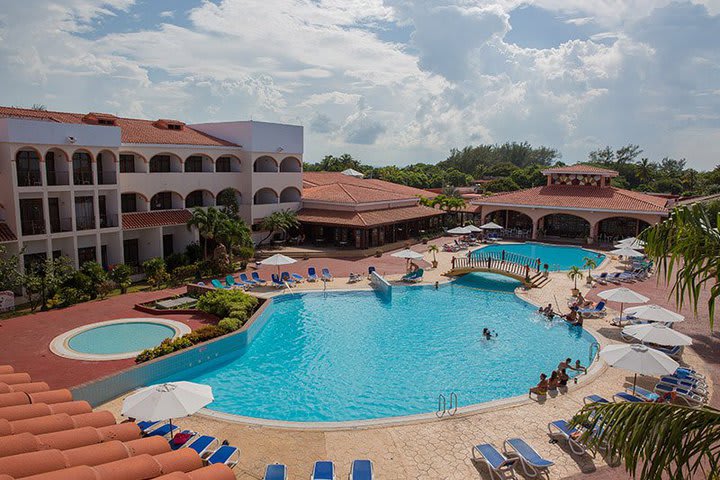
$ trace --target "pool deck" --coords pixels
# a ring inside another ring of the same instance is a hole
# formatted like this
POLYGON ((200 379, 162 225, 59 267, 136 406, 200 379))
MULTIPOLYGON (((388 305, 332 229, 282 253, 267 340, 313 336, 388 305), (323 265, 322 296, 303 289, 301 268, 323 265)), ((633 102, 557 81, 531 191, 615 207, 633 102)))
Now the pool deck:
MULTIPOLYGON (((576 385, 571 384, 568 392, 541 402, 523 399, 515 406, 498 406, 476 413, 429 421, 422 421, 399 425, 338 429, 309 429, 281 428, 233 422, 200 414, 177 420, 178 425, 227 440, 241 449, 241 461, 234 471, 238 479, 260 479, 267 463, 280 462, 288 465, 291 479, 309 477, 314 460, 330 459, 336 463, 338 478, 346 478, 352 459, 367 458, 374 460, 377 479, 490 479, 487 468, 471 461, 471 446, 489 441, 500 447, 507 437, 521 436, 556 464, 550 471, 550 479, 569 478, 598 480, 630 478, 621 468, 610 468, 602 457, 572 455, 563 442, 548 444, 547 423, 557 419, 569 419, 583 405, 582 398, 590 394, 599 394, 609 398, 633 380, 630 372, 604 367, 596 379, 576 385)), ((57 358, 48 351, 47 344, 58 333, 82 324, 105 319, 145 315, 130 308, 141 297, 158 298, 168 291, 127 295, 99 302, 91 302, 62 310, 41 313, 0 322, 0 363, 10 363, 38 378, 45 378, 55 387, 76 384, 126 367, 133 362, 82 362, 57 358), (101 312, 112 311, 112 316, 101 312)), ((689 311, 683 310, 688 319, 676 328, 693 337, 695 344, 685 350, 682 363, 690 365, 707 375, 713 384, 720 381, 720 333, 710 331, 706 313, 694 319, 689 311)), ((329 259, 302 261, 290 266, 289 271, 304 272, 311 263, 318 268, 329 267, 337 277, 346 276, 350 271, 367 273, 367 266, 374 265, 392 281, 399 280, 405 261, 385 255, 381 258, 371 258, 360 261, 329 259)), ((519 293, 521 297, 535 304, 558 303, 563 310, 573 284, 563 272, 550 273, 551 282, 543 288, 519 293)), ((605 343, 619 343, 619 328, 608 325, 616 306, 611 304, 606 319, 586 320, 585 327, 605 343)), ((648 280, 627 286, 650 297, 652 302, 674 307, 667 299, 667 286, 657 284, 655 275, 648 280)), ((450 269, 452 254, 438 253, 439 268, 426 270, 423 284, 449 280, 441 274, 450 269)), ((345 278, 337 278, 326 287, 336 289, 370 288, 367 279, 350 285, 345 278)), ((615 285, 599 286, 589 289, 583 284, 580 289, 589 298, 597 301, 596 294, 615 285)), ((122 399, 116 399, 100 407, 118 415, 122 399)), ((616 271, 618 263, 609 259, 597 271, 616 271)), ((305 284, 298 286, 298 290, 323 289, 323 283, 305 284)), ((712 388, 711 406, 720 407, 718 389, 712 388)), ((256 289, 260 295, 269 296, 281 293, 271 289, 256 289)), ((638 384, 652 389, 652 379, 640 377, 638 384)), ((198 326, 207 319, 190 318, 180 320, 198 326)), ((261 275, 269 276, 273 269, 260 267, 261 275)), ((428 246, 416 245, 412 249, 425 253, 428 246)), ((431 260, 433 254, 426 253, 424 259, 431 260)), ((558 362, 566 356, 558 351, 558 362)))

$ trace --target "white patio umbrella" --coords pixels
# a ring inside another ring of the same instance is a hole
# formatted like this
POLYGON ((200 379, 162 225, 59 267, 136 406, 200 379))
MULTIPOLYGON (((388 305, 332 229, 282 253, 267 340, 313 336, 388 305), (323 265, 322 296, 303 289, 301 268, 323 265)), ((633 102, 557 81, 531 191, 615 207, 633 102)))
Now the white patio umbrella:
POLYGON ((631 248, 641 248, 645 246, 645 242, 635 237, 628 237, 618 242, 617 245, 627 246, 631 248))
POLYGON ((503 229, 504 227, 493 222, 489 222, 479 227, 481 229, 486 230, 490 230, 503 229))
POLYGON ((475 233, 483 231, 482 230, 482 229, 474 225, 470 224, 471 225, 466 225, 465 228, 469 230, 471 233, 475 233))
POLYGON ((402 258, 410 260, 411 259, 420 259, 424 258, 423 254, 414 251, 410 249, 405 249, 391 254, 392 257, 402 258))
POLYGON ((472 232, 466 227, 455 227, 455 228, 448 230, 447 233, 455 235, 466 235, 472 232))
POLYGON ((623 332, 644 343, 652 343, 667 346, 684 346, 692 344, 692 338, 660 323, 652 323, 650 324, 632 325, 624 328, 623 332))
POLYGON ((676 313, 658 305, 643 305, 629 308, 624 311, 628 314, 631 314, 638 319, 664 323, 670 323, 681 322, 686 319, 683 315, 676 313))
POLYGON ((621 304, 620 311, 620 319, 623 319, 623 311, 624 303, 646 303, 650 299, 625 287, 621 287, 604 291, 599 293, 598 297, 605 299, 607 301, 619 302, 621 304))
POLYGON ((604 348, 600 352, 600 357, 609 365, 616 368, 620 368, 631 371, 635 374, 633 385, 633 394, 634 394, 637 381, 637 374, 656 376, 666 375, 674 373, 679 366, 679 364, 664 353, 641 344, 634 344, 630 345, 610 345, 604 348))
POLYGON ((281 254, 275 254, 260 262, 261 265, 272 265, 277 266, 277 274, 279 280, 280 278, 280 266, 285 265, 292 264, 298 261, 294 259, 281 254))
POLYGON ((611 251, 610 254, 626 257, 643 257, 644 254, 626 246, 621 247, 611 251))
POLYGON ((179 381, 180 382, 165 383, 146 387, 124 399, 121 414, 142 421, 151 421, 170 420, 171 425, 173 418, 185 417, 195 413, 213 401, 212 388, 208 385, 179 381))

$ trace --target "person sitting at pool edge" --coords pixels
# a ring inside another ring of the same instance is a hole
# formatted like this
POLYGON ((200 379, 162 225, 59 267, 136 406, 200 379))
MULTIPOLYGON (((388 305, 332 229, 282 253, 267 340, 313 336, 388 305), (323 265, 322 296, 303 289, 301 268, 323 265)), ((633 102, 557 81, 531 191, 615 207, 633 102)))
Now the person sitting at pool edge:
POLYGON ((547 388, 549 392, 557 392, 558 387, 559 383, 559 379, 558 372, 554 370, 551 374, 549 381, 548 379, 548 384, 547 388))
POLYGON ((547 395, 548 387, 548 382, 547 377, 543 372, 540 376, 540 380, 538 384, 534 387, 530 388, 528 396, 531 397, 531 394, 535 394, 538 396, 543 396, 547 395))
POLYGON ((567 388, 567 384, 569 380, 569 376, 567 373, 565 368, 564 368, 560 370, 559 369, 558 378, 558 387, 561 388, 567 388))

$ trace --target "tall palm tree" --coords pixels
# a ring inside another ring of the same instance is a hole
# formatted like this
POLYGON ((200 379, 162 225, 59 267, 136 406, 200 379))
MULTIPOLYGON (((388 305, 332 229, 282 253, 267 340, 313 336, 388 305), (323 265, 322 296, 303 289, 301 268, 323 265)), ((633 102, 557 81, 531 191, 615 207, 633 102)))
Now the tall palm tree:
POLYGON ((200 235, 203 240, 203 258, 207 260, 207 248, 208 240, 214 239, 217 232, 218 225, 228 216, 214 207, 209 207, 206 209, 199 207, 193 208, 191 217, 187 222, 187 227, 190 231, 193 227, 197 228, 200 235))
POLYGON ((584 263, 583 267, 588 269, 588 273, 587 277, 588 279, 588 283, 590 283, 592 278, 591 274, 592 270, 593 269, 597 267, 597 263, 595 259, 591 257, 583 257, 584 263))
POLYGON ((228 254, 232 254, 233 246, 238 245, 245 247, 249 247, 253 245, 250 227, 241 219, 227 218, 218 223, 215 235, 218 240, 226 247, 228 254))
POLYGON ((289 210, 284 210, 280 211, 277 211, 266 217, 262 221, 260 225, 260 229, 268 231, 268 235, 257 244, 259 245, 263 243, 271 237, 274 233, 279 231, 286 235, 290 229, 298 227, 299 223, 296 212, 289 210))
MULTIPOLYGON (((633 403, 605 404, 596 403, 585 406, 573 419, 573 424, 586 426, 585 439, 591 447, 605 446, 610 457, 618 455, 624 460, 625 469, 641 480, 659 480, 666 477, 675 480, 697 478, 720 479, 720 411, 707 406, 693 407, 659 403, 637 404, 633 403)), ((648 256, 657 262, 659 272, 671 286, 678 308, 689 302, 697 313, 701 291, 709 290, 707 306, 711 331, 713 327, 716 300, 720 295, 720 230, 711 222, 705 206, 700 203, 688 207, 682 206, 673 210, 667 220, 643 231, 640 237, 646 242, 645 249, 648 256)))

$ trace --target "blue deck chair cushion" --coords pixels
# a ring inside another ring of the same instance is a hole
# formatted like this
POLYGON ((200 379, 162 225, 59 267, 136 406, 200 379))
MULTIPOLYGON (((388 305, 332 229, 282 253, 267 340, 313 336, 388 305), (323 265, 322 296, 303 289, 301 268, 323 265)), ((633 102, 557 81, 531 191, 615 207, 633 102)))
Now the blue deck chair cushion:
POLYGON ((329 461, 317 461, 314 466, 312 480, 335 480, 334 470, 334 466, 333 462, 329 461))
POLYGON ((137 425, 143 433, 147 432, 150 428, 158 424, 160 422, 158 421, 140 421, 142 422, 137 422, 137 425))
POLYGON ((223 445, 210 456, 207 460, 208 465, 217 464, 228 464, 233 463, 231 459, 239 450, 235 447, 227 445, 223 445))
POLYGON ((287 467, 282 464, 271 464, 267 465, 265 473, 263 480, 287 480, 287 467))
POLYGON ((329 270, 330 269, 324 268, 323 267, 322 272, 323 277, 328 278, 332 278, 332 275, 329 270))
POLYGON ((573 428, 564 420, 558 420, 550 423, 557 428, 564 436, 570 438, 572 435, 577 433, 578 431, 577 429, 573 428))
POLYGON ((217 289, 225 289, 226 287, 221 284, 217 279, 213 279, 211 282, 212 285, 217 289))
POLYGON ((609 401, 600 395, 592 394, 592 395, 585 396, 583 400, 589 400, 589 404, 590 403, 609 403, 609 401))
POLYGON ((352 473, 351 480, 373 480, 373 473, 372 462, 369 460, 354 460, 351 469, 352 473))
POLYGON ((507 465, 508 460, 496 447, 491 444, 481 444, 474 447, 485 459, 490 465, 493 469, 497 469, 503 466, 503 464, 507 465))
POLYGON ((214 443, 219 441, 214 437, 206 435, 203 435, 192 441, 186 446, 195 451, 200 455, 206 452, 207 449, 214 443))
POLYGON ((254 280, 249 279, 245 273, 243 273, 239 275, 241 281, 252 285, 253 284, 258 283, 254 280))
POLYGON ((656 393, 635 385, 635 396, 639 397, 646 401, 652 402, 659 399, 659 395, 656 393))
POLYGON ((624 392, 618 392, 618 393, 614 395, 614 396, 619 398, 627 402, 636 403, 641 403, 645 401, 641 398, 632 394, 624 392))
POLYGON ((252 272, 252 274, 251 275, 254 281, 262 283, 263 283, 267 282, 259 276, 258 272, 252 272))
POLYGON ((539 455, 534 449, 521 438, 512 438, 505 441, 507 442, 524 461, 537 468, 547 468, 554 465, 554 462, 548 460, 539 455))
POLYGON ((171 425, 170 423, 167 423, 149 432, 146 436, 165 436, 173 432, 179 428, 175 425, 171 425))

